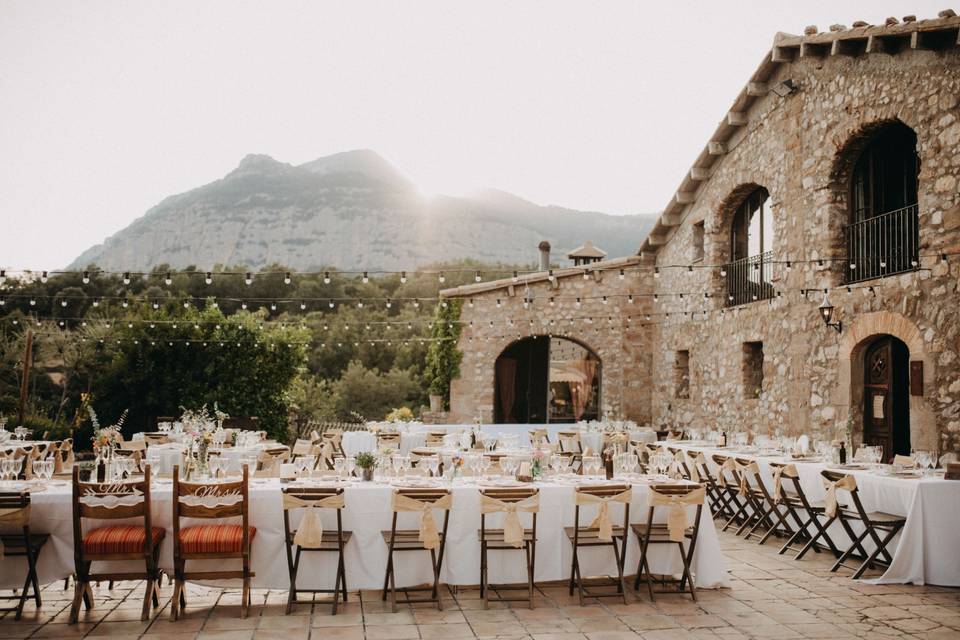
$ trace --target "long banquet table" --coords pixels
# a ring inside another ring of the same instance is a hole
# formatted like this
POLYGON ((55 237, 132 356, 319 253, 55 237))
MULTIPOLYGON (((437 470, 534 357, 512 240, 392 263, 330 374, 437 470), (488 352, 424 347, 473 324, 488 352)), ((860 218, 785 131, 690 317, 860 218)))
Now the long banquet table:
MULTIPOLYGON (((381 589, 387 560, 387 549, 380 532, 390 528, 392 487, 388 484, 355 482, 346 484, 343 528, 354 532, 345 554, 348 588, 381 589)), ((251 479, 250 496, 250 524, 258 529, 252 544, 252 567, 255 572, 254 586, 283 589, 289 586, 284 543, 280 483, 276 478, 251 479)), ((535 581, 568 579, 573 552, 562 528, 574 524, 574 485, 561 482, 536 483, 540 490, 535 581)), ((41 555, 38 570, 42 584, 62 579, 73 572, 73 542, 70 485, 59 482, 32 494, 31 530, 52 535, 41 555)), ((458 479, 453 486, 453 505, 441 580, 451 585, 474 585, 479 583, 479 493, 477 487, 458 479)), ((716 588, 730 586, 716 530, 705 505, 693 563, 698 588, 716 588)), ((172 570, 172 486, 168 480, 156 480, 151 495, 153 524, 168 530, 161 552, 161 568, 172 570)), ((333 585, 336 554, 314 553, 302 556, 298 585, 302 588, 314 583, 321 589, 333 585)), ((432 581, 427 554, 403 553, 396 556, 398 586, 408 586, 432 581)), ((515 553, 490 552, 490 577, 497 582, 526 582, 524 564, 515 553)), ((608 548, 581 550, 581 566, 585 575, 611 575, 617 570, 608 548)), ((659 574, 680 573, 681 566, 675 550, 665 548, 669 545, 655 545, 651 552, 651 570, 659 574)), ((25 570, 19 557, 0 560, 0 588, 10 588, 22 581, 25 570)), ((631 522, 646 521, 648 485, 635 483, 631 508, 631 522)), ((631 533, 626 560, 626 573, 634 573, 639 557, 639 544, 631 533)), ((415 513, 400 513, 398 527, 417 529, 419 515, 415 513)), ((335 527, 335 514, 330 510, 321 510, 325 531, 335 527)), ((615 524, 623 516, 620 505, 610 504, 611 516, 615 524)), ((502 514, 489 514, 488 527, 500 527, 502 514)), ((586 506, 581 517, 592 519, 597 507, 586 506)), ((299 520, 300 514, 292 515, 294 526, 299 520)))
MULTIPOLYGON (((880 475, 871 470, 843 470, 855 477, 864 507, 867 511, 878 511, 906 517, 906 525, 891 544, 893 562, 883 575, 870 581, 879 584, 911 583, 921 585, 960 586, 960 555, 956 549, 956 532, 960 530, 960 481, 946 480, 940 475, 911 478, 880 475)), ((719 449, 706 445, 681 441, 663 441, 660 446, 703 452, 711 469, 716 473, 717 467, 710 458, 715 453, 756 461, 766 485, 772 494, 773 477, 769 462, 791 462, 796 466, 803 491, 811 500, 822 501, 827 493, 819 473, 826 468, 841 470, 837 465, 820 462, 796 460, 737 451, 735 447, 719 449)), ((839 523, 834 523, 827 532, 842 551, 846 548, 848 539, 839 523)))

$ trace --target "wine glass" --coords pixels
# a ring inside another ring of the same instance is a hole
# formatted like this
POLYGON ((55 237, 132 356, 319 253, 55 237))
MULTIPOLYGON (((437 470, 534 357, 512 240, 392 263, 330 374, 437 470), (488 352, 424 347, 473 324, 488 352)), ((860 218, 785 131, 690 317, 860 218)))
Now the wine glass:
POLYGON ((436 477, 439 466, 439 458, 436 456, 428 456, 421 459, 419 464, 423 466, 427 470, 431 477, 436 477))
POLYGON ((334 469, 336 473, 339 480, 343 480, 343 473, 345 466, 345 459, 341 457, 334 458, 334 469))
POLYGON ((601 465, 599 456, 594 455, 582 456, 582 463, 584 475, 589 476, 596 475, 601 465))

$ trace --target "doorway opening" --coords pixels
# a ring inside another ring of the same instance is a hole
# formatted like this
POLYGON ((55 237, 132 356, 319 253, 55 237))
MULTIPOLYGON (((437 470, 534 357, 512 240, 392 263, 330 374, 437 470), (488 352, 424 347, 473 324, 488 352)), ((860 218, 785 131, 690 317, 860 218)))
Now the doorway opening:
POLYGON ((497 358, 495 369, 495 388, 494 419, 497 424, 525 423, 566 423, 599 418, 602 361, 591 349, 573 339, 547 336, 531 336, 512 343, 497 358))

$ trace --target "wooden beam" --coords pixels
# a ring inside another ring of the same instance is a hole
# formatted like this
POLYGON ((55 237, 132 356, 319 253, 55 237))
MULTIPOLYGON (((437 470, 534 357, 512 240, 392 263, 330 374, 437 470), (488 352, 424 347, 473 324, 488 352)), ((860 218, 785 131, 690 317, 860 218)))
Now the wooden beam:
POLYGON ((696 196, 695 192, 685 191, 677 191, 675 195, 676 202, 679 204, 690 204, 696 201, 696 196))
POLYGON ((880 53, 886 53, 886 48, 883 40, 874 35, 870 35, 868 38, 865 52, 869 54, 880 53))
POLYGON ((658 247, 664 245, 666 242, 666 236, 659 234, 652 234, 648 236, 647 241, 651 247, 658 247))
POLYGON ((731 111, 727 113, 727 118, 726 118, 728 125, 733 126, 743 126, 748 124, 748 115, 744 112, 739 112, 731 111))
POLYGON ((791 62, 793 59, 793 55, 792 50, 784 47, 774 46, 771 52, 771 61, 779 63, 791 62))
POLYGON ((727 152, 726 143, 719 141, 710 141, 708 144, 708 153, 711 155, 723 155, 727 152))
POLYGON ((766 95, 768 91, 768 84, 761 82, 749 82, 746 89, 747 95, 757 97, 766 95))
POLYGON ((682 220, 680 214, 666 213, 660 217, 659 221, 662 226, 667 227, 672 227, 677 226, 681 224, 682 220))
POLYGON ((691 181, 696 181, 700 182, 708 180, 711 174, 710 168, 693 167, 690 169, 689 176, 691 181))

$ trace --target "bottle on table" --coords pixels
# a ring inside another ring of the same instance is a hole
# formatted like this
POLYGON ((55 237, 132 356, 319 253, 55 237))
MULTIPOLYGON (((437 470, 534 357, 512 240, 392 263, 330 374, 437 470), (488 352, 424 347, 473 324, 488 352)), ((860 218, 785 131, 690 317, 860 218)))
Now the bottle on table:
POLYGON ((725 447, 727 444, 727 436, 725 431, 721 431, 721 432, 718 439, 717 446, 720 447, 725 447))
POLYGON ((839 449, 839 464, 846 464, 847 452, 845 446, 845 442, 841 441, 839 449))

